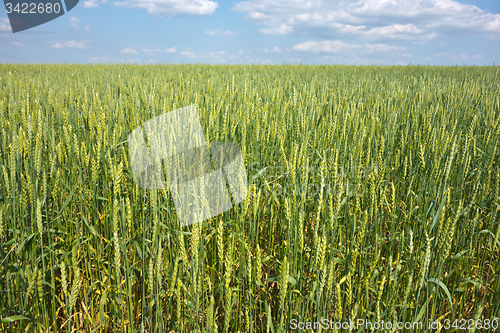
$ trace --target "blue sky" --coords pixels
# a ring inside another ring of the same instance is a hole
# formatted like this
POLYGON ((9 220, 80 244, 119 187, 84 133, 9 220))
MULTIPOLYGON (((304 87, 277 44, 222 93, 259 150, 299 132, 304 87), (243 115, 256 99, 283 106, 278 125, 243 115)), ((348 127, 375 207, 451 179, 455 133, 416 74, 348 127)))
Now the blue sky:
POLYGON ((408 64, 453 65, 500 65, 500 0, 366 0, 346 1, 342 0, 322 1, 250 0, 244 1, 184 0, 81 0, 75 8, 61 17, 40 26, 14 34, 10 28, 5 6, 0 11, 0 63, 24 63, 28 62, 65 63, 135 62, 140 63, 270 63, 403 65, 408 64))

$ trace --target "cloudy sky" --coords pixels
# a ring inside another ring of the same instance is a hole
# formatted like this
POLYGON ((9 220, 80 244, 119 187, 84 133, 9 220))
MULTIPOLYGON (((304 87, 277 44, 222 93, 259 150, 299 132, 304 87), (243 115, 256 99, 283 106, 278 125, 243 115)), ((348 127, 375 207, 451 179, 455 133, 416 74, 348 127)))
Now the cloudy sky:
POLYGON ((94 63, 100 62, 175 63, 240 63, 369 64, 489 65, 500 64, 500 0, 361 0, 355 1, 333 0, 327 1, 269 0, 227 1, 201 0, 80 0, 77 6, 68 13, 46 24, 17 33, 12 33, 5 6, 0 11, 0 62, 94 63))

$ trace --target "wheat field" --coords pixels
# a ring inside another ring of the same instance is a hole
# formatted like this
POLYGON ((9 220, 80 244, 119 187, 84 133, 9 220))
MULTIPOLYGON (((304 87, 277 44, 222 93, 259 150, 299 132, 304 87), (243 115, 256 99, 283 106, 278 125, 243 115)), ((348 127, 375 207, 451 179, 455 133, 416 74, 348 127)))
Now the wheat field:
MULTIPOLYGON (((247 65, 150 65, 0 64, 0 332, 284 332, 291 329, 290 322, 350 321, 419 322, 471 320, 482 325, 477 331, 494 331, 500 319, 500 157, 500 66, 487 67, 247 65), (247 171, 249 193, 243 202, 224 214, 181 229, 169 190, 146 190, 137 186, 132 175, 127 140, 130 131, 153 117, 195 103, 207 141, 233 142, 241 147, 247 171)), ((318 328, 305 331, 365 331, 354 329, 318 328)))

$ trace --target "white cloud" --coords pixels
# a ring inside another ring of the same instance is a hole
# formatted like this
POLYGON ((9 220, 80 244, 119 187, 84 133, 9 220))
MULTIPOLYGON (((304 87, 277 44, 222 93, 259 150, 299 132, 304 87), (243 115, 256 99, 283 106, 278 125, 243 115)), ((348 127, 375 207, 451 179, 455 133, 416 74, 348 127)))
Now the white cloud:
POLYGON ((229 37, 234 37, 238 36, 238 35, 228 30, 225 31, 217 30, 206 29, 204 32, 205 35, 212 36, 216 36, 223 35, 229 37))
POLYGON ((220 59, 224 54, 225 56, 225 52, 223 51, 219 51, 215 52, 208 52, 206 56, 208 58, 216 59, 220 59))
POLYGON ((336 53, 345 52, 351 50, 358 50, 369 53, 379 52, 400 51, 406 51, 405 47, 390 46, 382 43, 376 44, 368 44, 362 45, 354 44, 350 44, 337 40, 332 41, 331 40, 321 41, 322 42, 314 41, 309 41, 302 43, 294 45, 292 49, 296 51, 304 52, 323 53, 336 53))
POLYGON ((244 51, 240 49, 240 50, 236 52, 236 54, 243 55, 246 53, 244 51))
POLYGON ((87 25, 86 27, 85 25, 84 30, 88 32, 89 30, 90 32, 90 29, 87 25))
POLYGON ((69 41, 66 43, 57 43, 53 44, 50 46, 51 48, 60 49, 68 48, 81 49, 86 49, 87 47, 88 40, 86 41, 78 42, 71 40, 73 41, 69 41))
POLYGON ((27 47, 27 45, 26 44, 21 42, 17 42, 13 41, 12 44, 13 46, 18 47, 27 47))
POLYGON ((131 54, 135 55, 139 53, 134 49, 132 48, 125 48, 121 50, 120 53, 125 54, 131 54))
POLYGON ((143 52, 151 55, 155 55, 157 52, 161 52, 161 50, 159 49, 153 49, 143 48, 143 52))
POLYGON ((98 1, 96 0, 86 0, 88 1, 84 1, 82 5, 85 8, 90 9, 99 7, 98 1))
POLYGON ((170 53, 176 53, 177 51, 177 47, 171 47, 173 48, 169 48, 165 50, 165 52, 170 53))
POLYGON ((452 59, 456 59, 460 58, 465 60, 469 58, 467 55, 463 54, 459 55, 450 55, 449 58, 452 59))
POLYGON ((180 55, 192 58, 195 58, 196 56, 195 52, 191 51, 183 51, 179 53, 180 55))
POLYGON ((460 54, 462 55, 451 55, 447 58, 454 59, 461 59, 465 60, 472 59, 476 60, 484 58, 484 55, 477 54, 475 55, 470 56, 465 54, 460 54))
POLYGON ((277 46, 276 46, 272 49, 268 49, 266 48, 262 51, 266 52, 277 53, 281 53, 281 49, 277 46))
POLYGON ((262 64, 273 64, 272 60, 268 59, 264 60, 259 58, 249 58, 248 61, 249 63, 262 64))
POLYGON ((255 20, 260 20, 269 19, 273 17, 265 14, 260 12, 255 11, 251 11, 250 13, 249 11, 248 17, 255 20))
POLYGON ((166 16, 189 16, 212 15, 218 6, 218 3, 210 0, 123 0, 112 2, 116 6, 122 6, 130 8, 137 8, 146 9, 147 13, 157 18, 162 18, 166 16))
POLYGON ((333 41, 326 40, 328 41, 317 42, 315 41, 309 41, 295 45, 293 46, 293 50, 297 51, 306 52, 312 52, 316 53, 320 52, 331 53, 335 53, 345 51, 349 49, 355 48, 359 48, 359 45, 354 45, 348 44, 337 40, 333 41))
POLYGON ((409 53, 407 54, 403 54, 400 56, 405 57, 413 57, 413 54, 409 53))
POLYGON ((288 1, 280 0, 247 0, 236 4, 232 9, 238 12, 247 13, 246 19, 264 27, 260 31, 265 34, 275 34, 282 35, 287 34, 306 35, 324 38, 357 37, 369 40, 383 40, 392 39, 424 42, 434 38, 439 35, 480 35, 489 39, 500 39, 500 14, 493 14, 472 5, 464 4, 454 0, 365 0, 349 1, 345 0, 329 1, 314 0, 308 1, 292 0, 288 1))
POLYGON ((7 18, 2 17, 1 19, 0 17, 0 31, 6 31, 11 32, 12 30, 11 28, 9 19, 7 18))
POLYGON ((188 48, 188 51, 183 51, 179 53, 182 56, 190 58, 210 59, 215 60, 220 60, 225 54, 225 52, 223 51, 212 52, 196 53, 188 48))
POLYGON ((293 30, 293 27, 285 24, 281 24, 281 25, 276 27, 266 28, 260 29, 261 32, 265 34, 269 34, 284 35, 290 34, 293 30))
POLYGON ((105 57, 91 57, 90 60, 92 62, 106 62, 110 60, 109 58, 105 57))
POLYGON ((380 44, 368 44, 364 45, 364 47, 367 51, 371 53, 374 52, 380 52, 399 51, 406 51, 406 47, 388 46, 389 45, 378 43, 380 44))
POLYGON ((368 39, 374 39, 383 38, 405 40, 417 40, 418 42, 425 41, 435 38, 437 35, 437 33, 433 32, 426 33, 415 25, 413 24, 394 24, 390 25, 381 27, 376 27, 369 30, 360 30, 355 32, 361 35, 368 39))
POLYGON ((204 32, 204 34, 211 36, 215 36, 217 35, 217 31, 208 29, 207 28, 204 32))
POLYGON ((77 30, 79 29, 78 22, 81 20, 75 17, 68 17, 68 19, 71 23, 70 27, 77 30))

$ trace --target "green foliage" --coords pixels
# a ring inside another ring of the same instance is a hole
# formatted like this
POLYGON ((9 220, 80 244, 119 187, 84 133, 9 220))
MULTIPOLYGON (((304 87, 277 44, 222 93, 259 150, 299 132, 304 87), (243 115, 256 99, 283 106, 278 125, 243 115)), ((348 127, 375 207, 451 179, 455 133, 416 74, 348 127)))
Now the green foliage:
POLYGON ((316 322, 323 319, 404 322, 467 318, 492 319, 500 317, 499 198, 500 83, 498 67, 423 67, 293 66, 139 65, 0 65, 0 331, 4 332, 142 332, 285 332, 291 319, 316 322), (156 115, 196 103, 208 142, 227 141, 241 145, 249 178, 249 193, 244 202, 221 216, 181 229, 169 192, 140 189, 133 180, 126 141, 130 131, 156 115))

